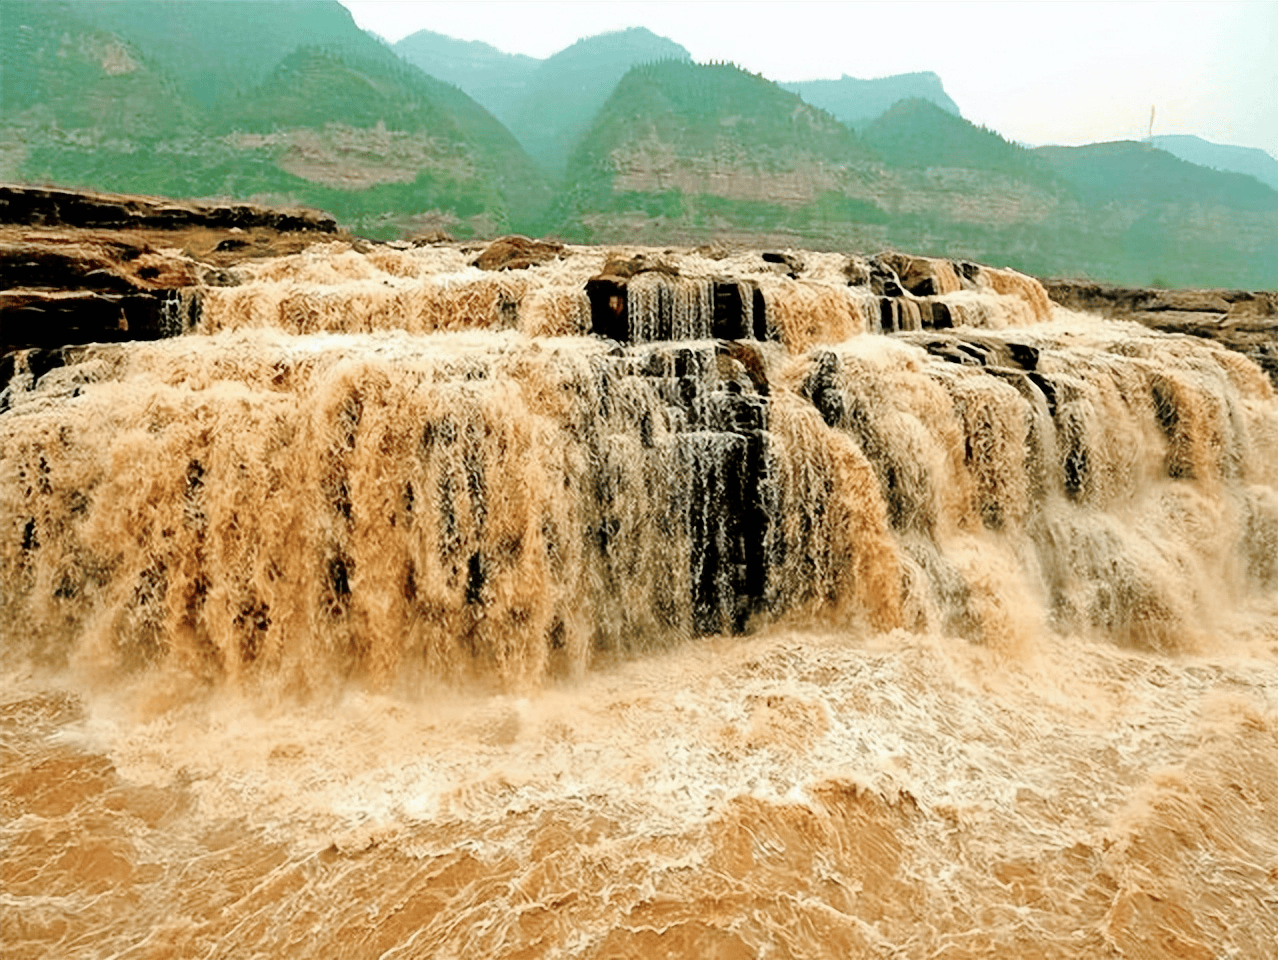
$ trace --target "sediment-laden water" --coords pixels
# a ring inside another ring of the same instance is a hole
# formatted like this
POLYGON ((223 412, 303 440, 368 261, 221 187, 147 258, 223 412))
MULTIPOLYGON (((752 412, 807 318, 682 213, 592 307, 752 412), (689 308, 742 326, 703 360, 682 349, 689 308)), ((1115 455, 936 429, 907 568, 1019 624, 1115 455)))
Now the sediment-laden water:
POLYGON ((82 348, 42 377, 20 363, 0 414, 0 627, 3 631, 3 939, 7 956, 694 957, 1268 957, 1278 935, 1278 401, 1263 373, 1230 350, 1054 308, 1028 277, 980 268, 947 272, 931 297, 873 288, 841 256, 812 254, 794 276, 750 256, 661 255, 663 267, 587 290, 608 257, 587 248, 526 272, 482 273, 454 250, 354 250, 338 245, 238 269, 241 285, 186 293, 196 328, 170 341, 82 348), (602 309, 625 342, 588 336, 602 309))

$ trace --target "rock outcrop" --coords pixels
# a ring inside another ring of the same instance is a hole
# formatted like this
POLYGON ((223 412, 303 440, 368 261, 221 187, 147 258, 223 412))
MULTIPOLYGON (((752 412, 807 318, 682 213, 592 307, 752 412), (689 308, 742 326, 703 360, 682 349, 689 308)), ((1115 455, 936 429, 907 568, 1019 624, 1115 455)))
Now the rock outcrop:
POLYGON ((1278 292, 1229 290, 1171 290, 1117 287, 1077 280, 1047 280, 1043 285, 1053 301, 1071 309, 1099 314, 1108 318, 1129 320, 1163 332, 1187 334, 1216 341, 1247 356, 1264 370, 1278 387, 1278 292))
POLYGON ((7 185, 0 188, 0 223, 29 226, 118 230, 141 229, 179 230, 201 227, 221 230, 265 228, 279 232, 313 231, 334 234, 337 230, 336 221, 325 213, 302 208, 280 209, 247 203, 215 203, 37 187, 7 185))
POLYGON ((195 321, 199 301, 181 292, 235 283, 224 267, 247 258, 295 252, 308 244, 337 237, 335 220, 322 212, 303 209, 282 210, 254 204, 195 203, 151 197, 5 185, 0 187, 0 356, 22 348, 52 349, 71 344, 155 339, 182 333, 195 321))
POLYGON ((483 270, 518 270, 540 265, 554 260, 563 253, 564 245, 555 241, 535 240, 519 235, 512 235, 496 238, 471 263, 483 270))

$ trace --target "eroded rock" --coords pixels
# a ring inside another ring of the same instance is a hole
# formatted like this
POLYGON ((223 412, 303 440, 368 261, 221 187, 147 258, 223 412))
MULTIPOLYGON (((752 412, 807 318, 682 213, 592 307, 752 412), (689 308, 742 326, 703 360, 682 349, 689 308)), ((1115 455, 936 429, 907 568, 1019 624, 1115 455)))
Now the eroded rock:
POLYGON ((520 235, 511 235, 498 238, 492 242, 472 261, 473 265, 483 270, 518 270, 540 265, 554 260, 561 256, 564 250, 564 245, 556 241, 536 240, 520 235))

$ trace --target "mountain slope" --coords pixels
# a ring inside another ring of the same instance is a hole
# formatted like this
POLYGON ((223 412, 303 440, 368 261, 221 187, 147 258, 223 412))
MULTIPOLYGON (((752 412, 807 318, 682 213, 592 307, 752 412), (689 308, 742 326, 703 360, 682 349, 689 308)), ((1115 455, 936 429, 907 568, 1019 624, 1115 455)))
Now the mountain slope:
POLYGON ((508 130, 461 91, 412 67, 357 28, 344 7, 334 2, 266 2, 168 3, 151 0, 120 0, 101 4, 8 4, 5 8, 4 92, 0 107, 0 154, 9 177, 117 190, 187 196, 239 196, 318 205, 337 213, 348 225, 377 234, 439 225, 463 234, 512 228, 536 229, 550 196, 545 182, 508 130), (323 42, 289 47, 297 39, 323 42), (244 38, 242 48, 224 42, 244 38))
POLYGON ((395 51, 425 72, 455 84, 488 109, 508 128, 543 171, 557 180, 564 175, 569 157, 622 76, 636 64, 672 59, 691 60, 685 48, 641 27, 585 38, 544 60, 504 53, 486 44, 461 41, 422 30, 395 44, 395 51))
POLYGON ((1278 192, 1247 175, 1213 170, 1181 159, 1148 144, 1132 141, 1118 141, 1075 147, 1048 146, 1036 149, 1033 153, 1043 158, 1091 204, 1097 206, 1120 201, 1173 204, 1192 202, 1199 205, 1217 206, 1232 210, 1266 212, 1278 210, 1278 192))
POLYGON ((905 248, 942 256, 1005 264, 1033 274, 1101 277, 1121 283, 1266 288, 1278 284, 1278 195, 1251 178, 1200 168, 1138 143, 1027 150, 921 99, 902 101, 866 127, 862 137, 777 85, 734 68, 667 62, 635 68, 623 79, 574 155, 553 219, 564 235, 601 241, 701 242, 717 237, 839 249, 905 248))
POLYGON ((202 107, 211 107, 264 81, 282 58, 301 46, 322 47, 349 55, 371 55, 380 45, 357 27, 348 11, 339 3, 320 0, 107 0, 73 4, 77 16, 99 28, 127 38, 156 69, 175 79, 188 99, 202 107))
POLYGON ((496 117, 508 116, 528 93, 532 79, 543 61, 523 55, 505 53, 485 43, 458 40, 426 30, 421 30, 394 44, 393 49, 397 54, 429 75, 460 88, 496 117))
POLYGON ((1191 163, 1218 170, 1251 175, 1273 189, 1278 190, 1278 160, 1265 151, 1260 149, 1213 143, 1197 136, 1183 135, 1164 135, 1153 137, 1151 142, 1156 147, 1191 163))
POLYGON ((663 225, 755 227, 785 222, 802 225, 834 217, 851 217, 874 212, 846 198, 845 185, 856 178, 855 166, 869 159, 854 133, 831 117, 770 81, 730 65, 699 65, 684 61, 669 61, 632 68, 617 86, 571 159, 567 189, 555 209, 560 229, 572 235, 580 216, 588 223, 600 217, 657 218, 663 225))
POLYGON ((146 62, 137 46, 81 17, 81 4, 5 2, 0 40, 0 122, 35 129, 90 130, 100 137, 152 137, 176 134, 190 129, 198 123, 198 112, 186 101, 178 84, 146 62))
POLYGON ((807 102, 828 112, 844 123, 857 128, 881 115, 898 102, 909 99, 925 99, 957 117, 961 115, 958 105, 946 94, 939 76, 931 72, 919 72, 865 80, 844 75, 838 80, 819 80, 781 83, 783 88, 799 95, 807 102))
POLYGON ((519 102, 497 114, 533 159, 553 177, 562 177, 572 152, 619 81, 633 65, 667 59, 690 60, 690 55, 682 46, 642 28, 631 29, 583 39, 545 60, 530 79, 528 92, 519 102))
POLYGON ((960 167, 969 169, 995 171, 1030 181, 1043 182, 1052 179, 1047 164, 1027 150, 1011 143, 992 131, 977 126, 927 100, 914 98, 900 101, 864 128, 862 135, 865 143, 894 168, 960 167))

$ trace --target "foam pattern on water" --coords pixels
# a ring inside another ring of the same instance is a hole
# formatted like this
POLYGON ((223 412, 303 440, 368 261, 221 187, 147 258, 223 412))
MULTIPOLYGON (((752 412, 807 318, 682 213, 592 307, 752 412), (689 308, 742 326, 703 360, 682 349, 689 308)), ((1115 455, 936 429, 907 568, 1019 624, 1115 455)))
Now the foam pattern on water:
POLYGON ((457 250, 357 252, 338 246, 242 268, 241 286, 199 292, 202 333, 161 342, 77 348, 42 377, 20 361, 0 416, 0 627, 4 635, 0 799, 6 956, 591 957, 669 956, 1266 958, 1278 936, 1278 400, 1255 365, 1215 345, 1051 309, 1025 277, 991 270, 971 288, 896 305, 842 281, 844 257, 811 254, 801 279, 778 275, 756 256, 678 258, 680 276, 644 275, 631 293, 633 343, 589 338, 585 281, 603 268, 605 252, 582 250, 529 274, 479 275, 457 250), (763 301, 772 342, 705 340, 725 276, 763 301), (944 300, 957 326, 939 331, 910 319, 944 300))

